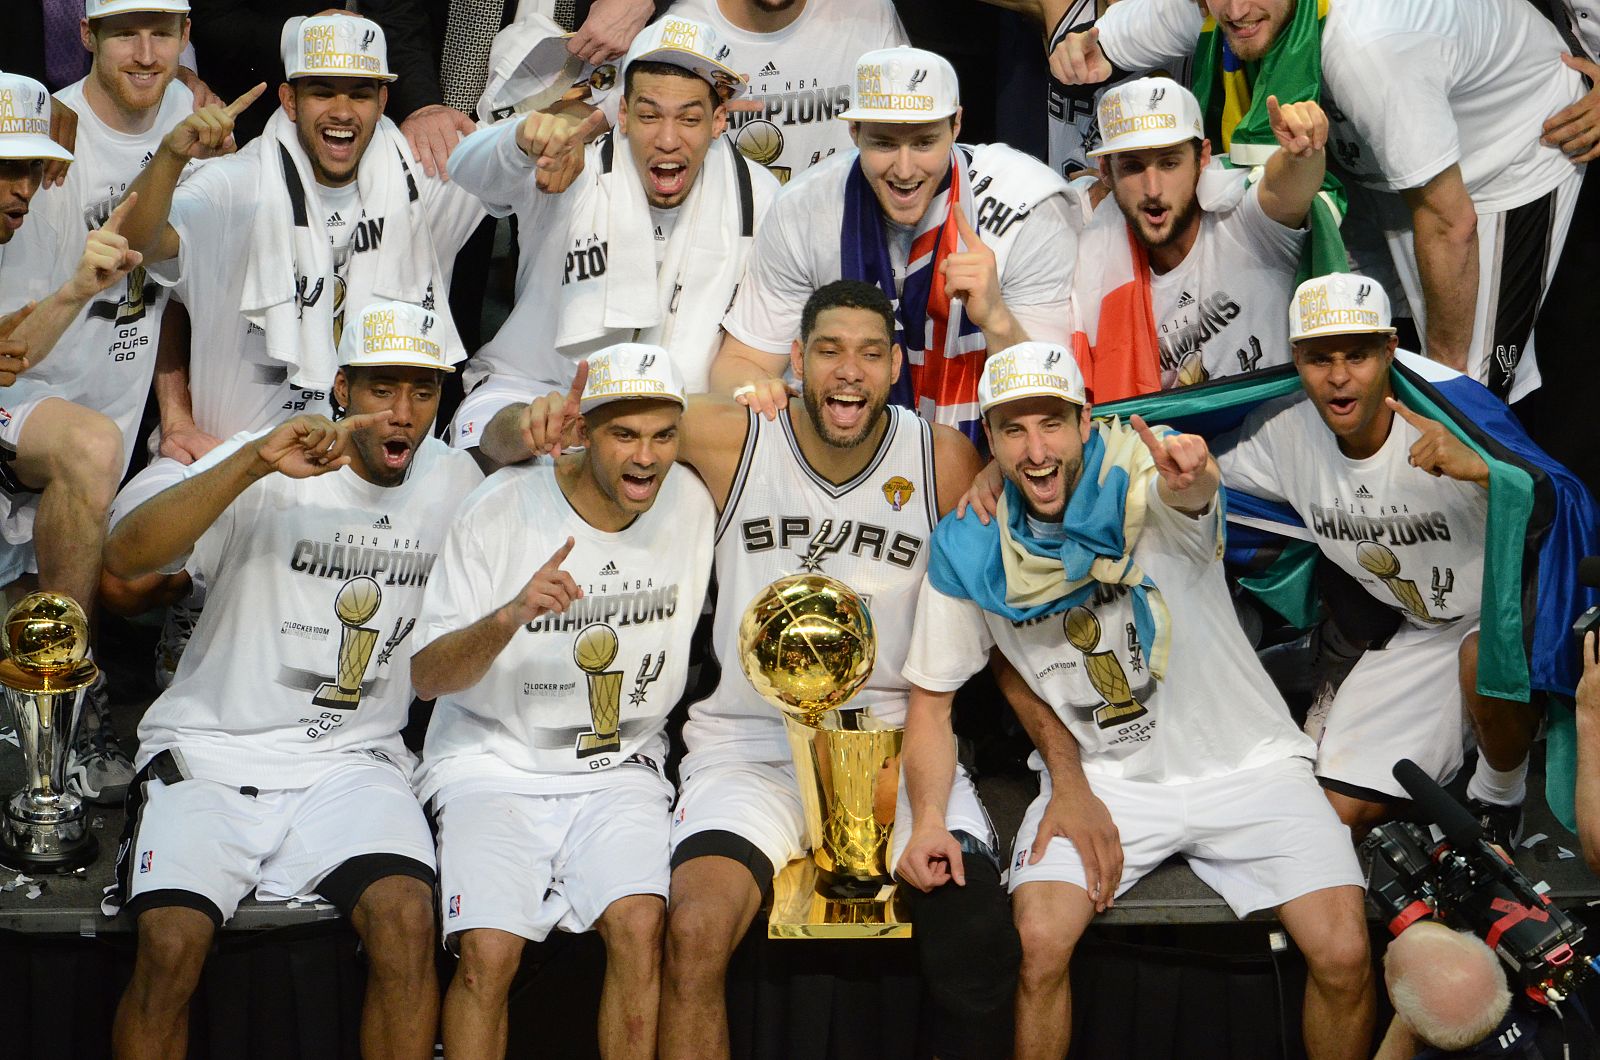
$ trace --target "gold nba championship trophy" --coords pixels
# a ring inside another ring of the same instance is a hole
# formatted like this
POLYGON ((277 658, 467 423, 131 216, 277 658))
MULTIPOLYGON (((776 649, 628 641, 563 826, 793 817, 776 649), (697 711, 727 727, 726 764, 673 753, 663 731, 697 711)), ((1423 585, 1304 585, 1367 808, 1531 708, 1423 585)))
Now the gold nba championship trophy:
POLYGON ((361 697, 361 684, 379 635, 378 629, 365 626, 377 613, 381 604, 381 591, 377 582, 369 576, 359 576, 346 582, 337 593, 334 603, 335 613, 343 627, 338 651, 336 681, 321 684, 312 699, 316 705, 337 710, 352 710, 358 707, 361 697))
POLYGON ((897 908, 890 859, 903 728, 878 725, 865 710, 842 709, 873 672, 877 639, 864 601, 843 582, 817 573, 780 578, 757 594, 742 616, 739 635, 740 662, 754 689, 782 713, 794 759, 813 857, 796 859, 777 874, 769 923, 769 938, 907 937, 911 927, 897 908))
POLYGON ((1360 566, 1384 582, 1404 610, 1420 621, 1436 625, 1444 620, 1430 616, 1420 591, 1413 580, 1399 577, 1402 566, 1393 551, 1386 546, 1376 542, 1366 541, 1357 546, 1356 558, 1360 566))
POLYGON ((583 628, 574 640, 574 662, 587 676, 592 730, 578 735, 575 751, 579 758, 621 750, 619 731, 621 686, 625 671, 606 669, 615 659, 619 649, 619 639, 614 629, 604 623, 597 622, 583 628))
POLYGON ((6 658, 0 662, 0 682, 10 723, 15 726, 24 763, 25 786, 6 800, 0 832, 0 864, 32 874, 70 872, 93 861, 99 845, 87 829, 82 800, 65 789, 63 778, 66 752, 76 727, 83 695, 99 674, 98 668, 88 658, 88 625, 80 605, 64 595, 36 591, 22 599, 8 611, 4 627, 6 658))

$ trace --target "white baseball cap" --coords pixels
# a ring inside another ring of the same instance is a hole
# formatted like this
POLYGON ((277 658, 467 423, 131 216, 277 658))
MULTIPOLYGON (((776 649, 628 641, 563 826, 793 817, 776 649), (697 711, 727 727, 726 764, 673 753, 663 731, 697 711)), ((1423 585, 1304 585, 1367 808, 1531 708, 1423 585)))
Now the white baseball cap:
POLYGON ((643 30, 636 36, 618 68, 624 80, 628 69, 633 63, 643 61, 664 63, 685 68, 708 82, 723 100, 734 98, 749 90, 747 77, 730 67, 732 46, 722 41, 712 27, 695 19, 669 14, 643 30))
POLYGON ((446 361, 447 353, 440 340, 443 326, 436 312, 408 302, 386 301, 370 304, 344 326, 338 350, 338 365, 343 366, 410 366, 453 372, 454 368, 446 361))
POLYGON ((189 14, 191 10, 188 0, 85 0, 85 18, 89 20, 134 12, 153 12, 189 14))
POLYGON ((50 94, 42 83, 23 75, 0 72, 0 159, 27 160, 40 159, 73 162, 73 154, 49 137, 52 107, 50 94))
POLYGON ((588 357, 589 373, 580 402, 580 413, 585 414, 614 401, 633 399, 671 400, 686 408, 687 403, 682 379, 666 350, 658 346, 639 343, 621 343, 598 351, 588 357))
POLYGON ((1325 336, 1355 334, 1395 334, 1396 330, 1391 324, 1390 302, 1382 285, 1367 277, 1343 273, 1332 273, 1307 280, 1298 287, 1289 307, 1290 342, 1325 336))
POLYGON ((1097 117, 1102 146, 1086 154, 1090 157, 1135 150, 1168 147, 1188 141, 1205 139, 1203 116, 1197 99, 1187 88, 1167 77, 1147 77, 1127 82, 1108 90, 1099 103, 1097 117))
POLYGON ((960 104, 958 80, 954 69, 946 59, 932 52, 907 46, 870 51, 857 60, 855 81, 851 91, 849 108, 836 116, 844 120, 862 122, 922 123, 955 115, 960 104))
POLYGON ((1027 341, 1011 346, 987 359, 978 389, 980 412, 985 413, 995 405, 1033 396, 1054 396, 1081 407, 1086 404, 1086 386, 1079 367, 1071 353, 1062 345, 1037 341, 1027 341))
POLYGON ((281 36, 281 55, 288 80, 318 76, 363 78, 393 82, 397 76, 389 71, 385 35, 377 23, 361 17, 341 15, 296 16, 286 21, 281 36))
POLYGON ((564 34, 554 22, 538 14, 521 15, 495 36, 490 52, 488 81, 476 108, 479 119, 491 123, 512 114, 545 109, 576 89, 578 95, 593 104, 618 83, 618 67, 613 61, 595 66, 569 53, 567 45, 573 34, 564 34))

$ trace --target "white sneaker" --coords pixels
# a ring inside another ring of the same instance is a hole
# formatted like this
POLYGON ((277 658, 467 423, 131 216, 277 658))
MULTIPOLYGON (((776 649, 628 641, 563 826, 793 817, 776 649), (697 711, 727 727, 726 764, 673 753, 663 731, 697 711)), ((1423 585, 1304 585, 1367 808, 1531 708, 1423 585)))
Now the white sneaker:
POLYGON ((1333 682, 1324 679, 1319 684, 1308 708, 1303 730, 1319 747, 1324 733, 1328 716, 1336 696, 1337 688, 1333 682))
POLYGON ((122 803, 135 774, 131 761, 119 744, 111 725, 105 678, 103 673, 85 695, 81 717, 67 754, 65 780, 67 788, 87 801, 101 805, 117 805, 122 803))
POLYGON ((168 608, 155 650, 155 680, 159 689, 164 690, 170 687, 175 676, 176 669, 192 634, 201 611, 200 607, 189 607, 182 603, 175 603, 168 608))

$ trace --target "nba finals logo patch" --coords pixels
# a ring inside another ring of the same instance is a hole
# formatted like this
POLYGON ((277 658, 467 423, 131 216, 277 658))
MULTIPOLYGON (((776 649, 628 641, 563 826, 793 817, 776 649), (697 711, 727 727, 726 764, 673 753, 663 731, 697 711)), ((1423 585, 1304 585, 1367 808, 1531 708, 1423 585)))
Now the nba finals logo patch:
POLYGON ((460 914, 460 910, 461 898, 460 894, 454 894, 448 899, 447 918, 458 918, 460 914))
POLYGON ((884 482, 881 488, 893 511, 900 512, 915 492, 914 484, 902 476, 897 475, 884 482))
POLYGON ((148 873, 152 870, 153 862, 153 851, 147 851, 141 853, 139 871, 142 875, 148 873))

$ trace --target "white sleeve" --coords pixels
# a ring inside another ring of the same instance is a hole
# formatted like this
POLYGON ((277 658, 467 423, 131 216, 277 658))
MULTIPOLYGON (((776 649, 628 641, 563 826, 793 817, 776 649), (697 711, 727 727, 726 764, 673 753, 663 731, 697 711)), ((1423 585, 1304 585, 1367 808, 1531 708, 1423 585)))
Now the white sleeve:
POLYGON ((520 205, 541 195, 534 184, 536 160, 523 153, 516 143, 516 133, 523 116, 517 115, 477 131, 458 143, 447 159, 451 182, 480 199, 489 213, 496 217, 507 217, 520 205))
POLYGON ((1071 324, 1069 306, 1078 241, 1073 224, 1073 206, 1066 196, 1057 194, 1046 199, 1022 225, 1005 263, 1005 274, 1001 279, 1002 298, 1031 340, 1070 344, 1071 324))
POLYGON ((803 202, 788 191, 780 193, 762 220, 734 302, 723 322, 726 331, 750 347, 776 355, 786 355, 799 331, 802 312, 806 300, 821 283, 808 266, 805 250, 807 238, 837 238, 837 232, 807 233, 813 222, 804 215, 803 202))
MULTIPOLYGON (((434 572, 427 585, 411 647, 413 655, 444 635, 463 629, 482 618, 502 602, 495 599, 496 589, 479 533, 471 518, 481 508, 477 505, 464 506, 448 534, 434 572)), ((506 589, 508 599, 512 590, 506 589)))
POLYGON ((1219 528, 1220 507, 1214 499, 1199 516, 1193 517, 1166 504, 1159 494, 1160 476, 1153 476, 1148 487, 1146 532, 1153 530, 1166 550, 1196 564, 1208 565, 1221 559, 1219 528))
POLYGON ((169 283, 186 278, 197 284, 222 283, 225 275, 242 268, 256 208, 255 166, 227 166, 220 160, 211 164, 188 168, 173 194, 168 220, 180 238, 179 253, 171 260, 150 265, 150 270, 161 274, 169 283), (249 183, 248 189, 235 185, 249 183))
POLYGON ((1461 148, 1450 100, 1451 42, 1434 34, 1407 32, 1349 41, 1331 55, 1323 52, 1327 92, 1373 158, 1340 159, 1370 184, 1396 191, 1418 188, 1460 160, 1461 148))
POLYGON ((1293 228, 1280 224, 1266 214, 1260 203, 1260 183, 1254 183, 1247 191, 1240 203, 1224 221, 1236 238, 1258 258, 1280 262, 1288 271, 1296 270, 1310 229, 1305 226, 1293 228))
MULTIPOLYGON (((453 259, 487 214, 487 210, 482 200, 454 180, 444 181, 420 171, 420 167, 412 173, 418 182, 420 201, 441 267, 448 273, 452 271, 453 259)), ((453 155, 451 161, 453 175, 453 155)))
POLYGON ((911 684, 933 692, 954 691, 987 665, 989 649, 994 643, 987 627, 982 609, 974 602, 951 597, 934 588, 925 576, 921 587, 907 656, 901 674, 911 684))
POLYGON ((1269 436, 1269 426, 1273 417, 1251 414, 1238 429, 1215 440, 1212 447, 1225 487, 1240 490, 1265 500, 1288 504, 1288 499, 1280 479, 1273 441, 1269 436))
POLYGON ((1100 32, 1098 41, 1106 56, 1117 68, 1130 72, 1170 68, 1193 55, 1204 18, 1194 0, 1122 0, 1110 7, 1095 23, 1100 32))

